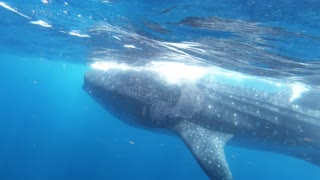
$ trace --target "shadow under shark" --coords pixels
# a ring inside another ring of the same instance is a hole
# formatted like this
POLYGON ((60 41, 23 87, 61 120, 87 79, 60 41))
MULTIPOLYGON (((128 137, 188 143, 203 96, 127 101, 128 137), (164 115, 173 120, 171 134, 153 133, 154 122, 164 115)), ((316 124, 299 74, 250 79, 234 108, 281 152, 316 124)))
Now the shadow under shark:
POLYGON ((227 163, 224 152, 224 146, 228 144, 248 148, 274 152, 296 157, 320 166, 320 92, 300 84, 277 83, 256 77, 251 77, 216 69, 186 65, 178 63, 160 62, 155 62, 143 67, 134 67, 123 64, 105 63, 95 63, 85 75, 83 88, 117 118, 132 125, 153 128, 164 128, 174 132, 181 137, 209 178, 216 180, 231 180, 232 176, 227 163))

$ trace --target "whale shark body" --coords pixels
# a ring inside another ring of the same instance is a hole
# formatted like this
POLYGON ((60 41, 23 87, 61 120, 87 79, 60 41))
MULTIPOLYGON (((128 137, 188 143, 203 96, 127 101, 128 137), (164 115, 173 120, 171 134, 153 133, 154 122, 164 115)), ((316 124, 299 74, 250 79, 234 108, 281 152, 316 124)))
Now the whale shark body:
POLYGON ((257 77, 252 77, 221 70, 170 62, 154 62, 143 67, 135 67, 124 64, 100 63, 92 64, 93 69, 86 72, 84 80, 84 89, 99 102, 112 114, 119 119, 131 125, 153 129, 166 129, 175 133, 184 141, 201 167, 210 179, 221 180, 231 180, 232 176, 223 149, 226 144, 248 148, 279 153, 299 158, 320 166, 320 92, 299 83, 292 84, 275 82, 257 77))

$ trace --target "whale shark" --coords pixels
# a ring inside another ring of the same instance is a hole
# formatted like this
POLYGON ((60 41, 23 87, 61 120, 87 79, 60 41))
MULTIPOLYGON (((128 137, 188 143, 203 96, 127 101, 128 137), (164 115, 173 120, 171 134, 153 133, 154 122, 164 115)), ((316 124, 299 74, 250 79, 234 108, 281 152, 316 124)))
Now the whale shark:
POLYGON ((83 89, 117 119, 134 126, 151 130, 157 132, 172 132, 181 138, 190 150, 198 163, 210 179, 219 180, 229 180, 233 179, 223 148, 228 145, 277 153, 301 159, 314 164, 320 167, 320 91, 301 83, 277 80, 247 75, 213 67, 172 62, 155 61, 143 66, 131 66, 123 63, 99 62, 92 64, 92 68, 85 73, 83 89))

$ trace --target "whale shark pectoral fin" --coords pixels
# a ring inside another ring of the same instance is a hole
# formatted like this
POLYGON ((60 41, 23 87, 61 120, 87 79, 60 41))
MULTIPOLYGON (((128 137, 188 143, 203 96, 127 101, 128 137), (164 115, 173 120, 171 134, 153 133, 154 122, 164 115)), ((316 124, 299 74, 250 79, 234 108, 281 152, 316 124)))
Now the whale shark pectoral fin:
POLYGON ((173 129, 173 130, 177 132, 189 148, 200 165, 209 177, 210 179, 219 180, 232 180, 232 175, 225 157, 224 150, 224 145, 233 135, 221 133, 209 130, 205 128, 195 124, 189 121, 185 120, 178 123, 173 129))

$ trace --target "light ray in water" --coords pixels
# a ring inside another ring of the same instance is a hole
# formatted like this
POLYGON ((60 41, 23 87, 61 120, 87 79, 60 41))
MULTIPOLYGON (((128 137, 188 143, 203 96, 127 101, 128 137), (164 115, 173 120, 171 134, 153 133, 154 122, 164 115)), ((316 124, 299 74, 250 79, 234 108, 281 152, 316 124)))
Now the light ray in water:
POLYGON ((1 1, 0 2, 0 6, 4 7, 4 8, 13 12, 19 15, 28 19, 32 19, 30 17, 24 14, 13 8, 7 4, 1 1))

